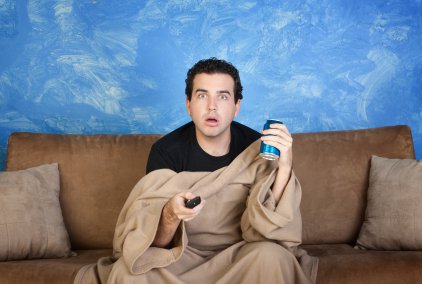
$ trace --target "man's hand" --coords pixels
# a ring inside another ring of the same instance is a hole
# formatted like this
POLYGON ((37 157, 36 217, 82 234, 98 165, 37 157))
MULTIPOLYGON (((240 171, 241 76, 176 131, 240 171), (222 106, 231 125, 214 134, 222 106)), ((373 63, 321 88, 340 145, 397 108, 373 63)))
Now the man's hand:
POLYGON ((185 207, 185 201, 194 198, 196 196, 189 192, 180 193, 172 197, 166 204, 163 209, 162 216, 169 219, 174 221, 172 222, 189 221, 196 217, 202 209, 205 204, 205 200, 201 198, 201 203, 192 209, 185 207))
POLYGON ((293 143, 293 139, 287 128, 284 124, 277 124, 271 124, 269 129, 261 131, 264 136, 261 138, 264 143, 276 147, 280 151, 279 164, 279 168, 276 179, 273 185, 272 190, 277 203, 279 201, 286 185, 291 175, 293 160, 292 147, 293 143))
POLYGON ((261 139, 264 143, 272 146, 277 148, 280 152, 279 165, 281 167, 285 167, 292 168, 292 151, 293 139, 287 128, 285 124, 271 124, 269 129, 261 131, 263 135, 261 139))
POLYGON ((159 224, 152 246, 161 247, 163 248, 168 246, 170 244, 181 221, 189 221, 196 217, 202 209, 205 204, 205 199, 201 199, 201 203, 192 209, 185 207, 185 200, 191 199, 196 196, 189 192, 183 192, 175 195, 167 202, 163 208, 159 224))

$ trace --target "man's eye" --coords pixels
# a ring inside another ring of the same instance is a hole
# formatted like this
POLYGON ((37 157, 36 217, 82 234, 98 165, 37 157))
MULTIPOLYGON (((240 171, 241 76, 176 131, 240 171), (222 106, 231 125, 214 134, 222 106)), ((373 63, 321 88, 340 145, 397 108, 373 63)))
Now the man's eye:
POLYGON ((202 99, 206 97, 206 94, 204 93, 199 93, 198 96, 199 99, 202 99))
POLYGON ((225 100, 229 99, 228 98, 228 96, 224 94, 222 94, 221 96, 220 94, 220 99, 225 100))

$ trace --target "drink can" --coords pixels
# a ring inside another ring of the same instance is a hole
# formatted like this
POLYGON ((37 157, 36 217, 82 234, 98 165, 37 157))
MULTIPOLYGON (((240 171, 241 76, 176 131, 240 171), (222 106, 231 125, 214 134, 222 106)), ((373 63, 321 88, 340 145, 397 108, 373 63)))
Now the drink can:
MULTIPOLYGON (((276 148, 272 146, 265 144, 262 140, 260 148, 260 156, 265 159, 270 160, 274 160, 280 157, 280 151, 276 148)), ((264 125, 263 129, 265 130, 270 128, 270 125, 275 123, 282 124, 282 122, 278 120, 272 119, 268 119, 264 125)))

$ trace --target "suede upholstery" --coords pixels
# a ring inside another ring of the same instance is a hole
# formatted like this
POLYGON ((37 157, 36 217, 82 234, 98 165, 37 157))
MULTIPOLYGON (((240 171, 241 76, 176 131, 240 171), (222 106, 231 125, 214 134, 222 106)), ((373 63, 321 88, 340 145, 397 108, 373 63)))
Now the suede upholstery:
POLYGON ((6 170, 12 170, 23 169, 38 165, 57 162, 59 166, 61 188, 60 199, 64 221, 70 237, 72 249, 86 249, 111 248, 114 228, 119 213, 130 191, 139 179, 144 175, 148 154, 153 142, 157 140, 160 135, 68 135, 46 134, 16 133, 11 136, 9 140, 6 170))
MULTIPOLYGON (((416 283, 422 278, 422 252, 394 251, 396 252, 353 250, 365 213, 371 155, 389 158, 414 159, 414 149, 410 128, 406 126, 394 126, 359 130, 293 134, 294 169, 302 186, 303 193, 301 207, 303 223, 303 246, 312 255, 320 257, 317 283, 416 283)), ((72 249, 81 252, 78 256, 64 259, 8 262, 0 263, 1 283, 71 283, 76 271, 85 264, 96 262, 99 256, 105 256, 111 253, 114 229, 118 215, 131 189, 144 174, 150 146, 162 135, 141 134, 137 135, 81 135, 14 133, 9 140, 7 158, 7 170, 17 170, 48 163, 58 162, 61 182, 60 200, 65 224, 70 237, 72 249), (21 273, 22 269, 35 269, 36 272, 21 273), (63 281, 46 281, 46 279, 60 279, 63 281)))
POLYGON ((347 244, 330 244, 328 245, 303 245, 303 248, 310 254, 319 258, 319 264, 317 278, 317 283, 330 284, 349 283, 364 284, 407 284, 411 284, 422 283, 422 251, 378 251, 358 250, 347 244))
POLYGON ((298 134, 294 134, 293 152, 294 158, 294 170, 302 186, 303 194, 301 203, 303 223, 303 244, 309 244, 352 243, 356 241, 365 213, 367 193, 369 178, 370 163, 372 155, 389 158, 414 158, 413 140, 410 129, 404 126, 348 131, 340 131, 298 134))
POLYGON ((64 224, 60 206, 59 197, 60 184, 59 183, 59 172, 57 164, 49 164, 30 168, 25 170, 1 172, 0 176, 0 261, 4 261, 28 259, 51 258, 67 257, 71 255, 69 238, 64 224))
POLYGON ((411 159, 391 159, 372 156, 371 165, 366 212, 364 221, 357 240, 357 246, 363 249, 388 250, 422 250, 422 161, 418 161, 411 159))

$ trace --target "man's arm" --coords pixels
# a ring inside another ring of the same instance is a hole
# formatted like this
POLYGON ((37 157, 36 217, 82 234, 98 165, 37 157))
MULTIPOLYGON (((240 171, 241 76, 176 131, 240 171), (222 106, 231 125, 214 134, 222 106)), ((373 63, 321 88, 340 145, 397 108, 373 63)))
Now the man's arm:
POLYGON ((197 216, 202 209, 205 204, 205 200, 202 198, 200 204, 192 209, 185 207, 185 199, 191 199, 195 197, 192 193, 186 192, 188 193, 181 193, 174 196, 167 202, 163 208, 155 237, 152 246, 157 247, 164 248, 169 247, 173 239, 177 229, 181 221, 187 221, 191 220, 197 216))
POLYGON ((287 128, 284 124, 271 124, 270 129, 262 131, 264 135, 261 139, 267 144, 276 147, 280 152, 280 156, 278 161, 279 167, 277 175, 273 185, 272 190, 276 203, 278 203, 291 176, 292 170, 293 158, 292 149, 293 139, 287 128))
MULTIPOLYGON (((199 209, 194 210, 186 208, 184 205, 184 200, 192 198, 192 194, 188 193, 181 193, 174 196, 170 199, 168 201, 163 208, 155 237, 151 246, 165 248, 170 246, 179 225, 182 220, 190 220, 195 212, 199 212, 199 209)), ((163 150, 156 142, 152 147, 149 154, 146 170, 146 174, 158 169, 170 169, 175 171, 173 162, 170 158, 169 153, 163 152, 163 150)))

